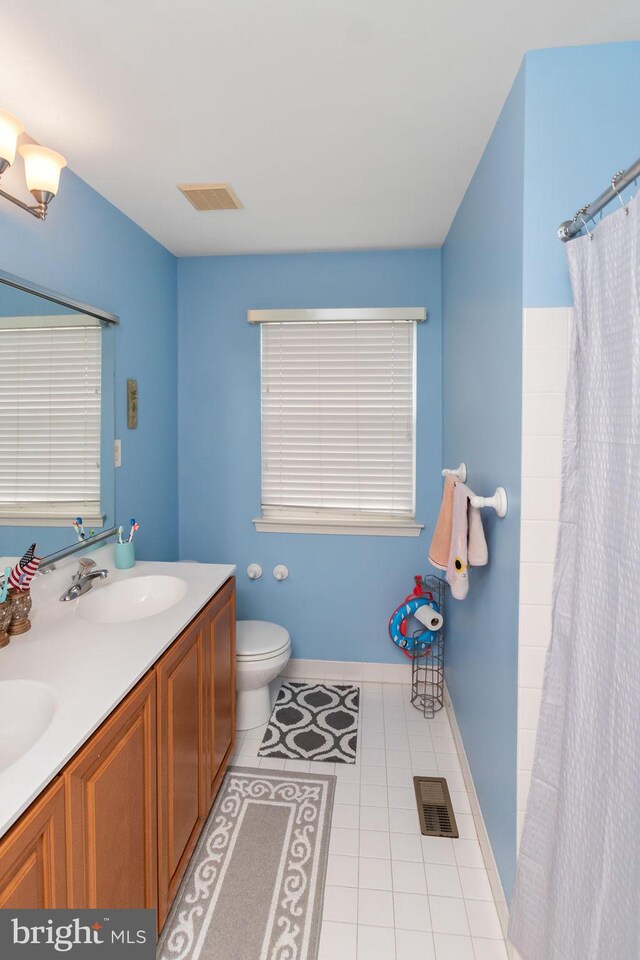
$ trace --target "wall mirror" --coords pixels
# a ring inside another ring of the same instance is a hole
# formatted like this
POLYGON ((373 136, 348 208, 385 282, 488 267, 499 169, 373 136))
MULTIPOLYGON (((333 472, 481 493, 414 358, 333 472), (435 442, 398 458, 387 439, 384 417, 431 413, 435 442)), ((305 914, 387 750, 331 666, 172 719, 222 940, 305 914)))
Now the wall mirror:
POLYGON ((78 539, 71 523, 81 516, 86 533, 113 526, 115 515, 115 485, 113 451, 115 425, 114 400, 116 316, 0 271, 0 555, 18 555, 35 540, 40 557, 63 548, 78 539))

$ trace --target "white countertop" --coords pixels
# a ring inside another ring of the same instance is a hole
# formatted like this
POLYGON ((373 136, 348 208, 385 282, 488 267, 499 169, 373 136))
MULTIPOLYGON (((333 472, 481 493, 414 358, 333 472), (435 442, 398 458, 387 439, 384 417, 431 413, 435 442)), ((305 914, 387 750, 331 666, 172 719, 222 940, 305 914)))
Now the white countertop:
MULTIPOLYGON (((183 578, 187 584, 186 596, 168 610, 138 621, 110 624, 90 624, 76 616, 75 611, 84 598, 62 603, 58 598, 70 584, 78 562, 78 556, 67 558, 55 571, 35 578, 32 588, 31 631, 12 638, 8 646, 0 649, 0 681, 19 679, 39 681, 50 686, 56 701, 56 709, 49 725, 40 738, 21 758, 0 772, 0 837, 8 829, 183 630, 199 611, 235 571, 234 565, 139 561, 130 571, 115 570, 112 544, 93 551, 90 555, 99 568, 108 568, 109 575, 106 581, 96 580, 88 596, 120 580, 149 575, 171 575, 183 578)), ((0 557, 1 569, 6 565, 0 557)))

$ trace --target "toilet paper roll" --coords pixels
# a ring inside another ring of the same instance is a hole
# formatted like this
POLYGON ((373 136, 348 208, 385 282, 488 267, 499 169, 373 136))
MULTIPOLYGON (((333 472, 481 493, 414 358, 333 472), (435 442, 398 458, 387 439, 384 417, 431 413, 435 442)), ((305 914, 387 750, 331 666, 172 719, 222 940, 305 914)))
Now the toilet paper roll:
POLYGON ((417 609, 414 614, 415 618, 429 630, 434 631, 440 630, 443 624, 443 616, 427 604, 425 604, 417 609))

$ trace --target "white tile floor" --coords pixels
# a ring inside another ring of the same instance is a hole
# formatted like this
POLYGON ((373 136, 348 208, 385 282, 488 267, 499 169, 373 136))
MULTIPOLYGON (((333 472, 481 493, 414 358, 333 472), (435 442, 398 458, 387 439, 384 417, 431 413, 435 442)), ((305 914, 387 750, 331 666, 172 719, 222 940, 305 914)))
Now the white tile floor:
POLYGON ((337 781, 329 853, 319 960, 507 960, 507 953, 481 852, 448 718, 444 710, 429 722, 410 704, 408 685, 361 682, 361 721, 356 765, 261 759, 256 756, 265 728, 239 733, 234 763, 268 768, 336 773, 337 781), (447 776, 461 839, 424 838, 420 835, 412 780, 415 775, 447 776))

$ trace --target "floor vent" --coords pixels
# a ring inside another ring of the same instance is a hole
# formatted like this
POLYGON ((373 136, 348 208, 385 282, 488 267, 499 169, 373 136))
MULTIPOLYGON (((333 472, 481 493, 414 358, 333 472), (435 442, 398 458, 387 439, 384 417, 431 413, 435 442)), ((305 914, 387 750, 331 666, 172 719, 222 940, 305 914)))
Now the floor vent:
POLYGON ((429 836, 458 838, 459 834, 452 806, 446 779, 433 777, 413 777, 421 831, 422 835, 429 836))

